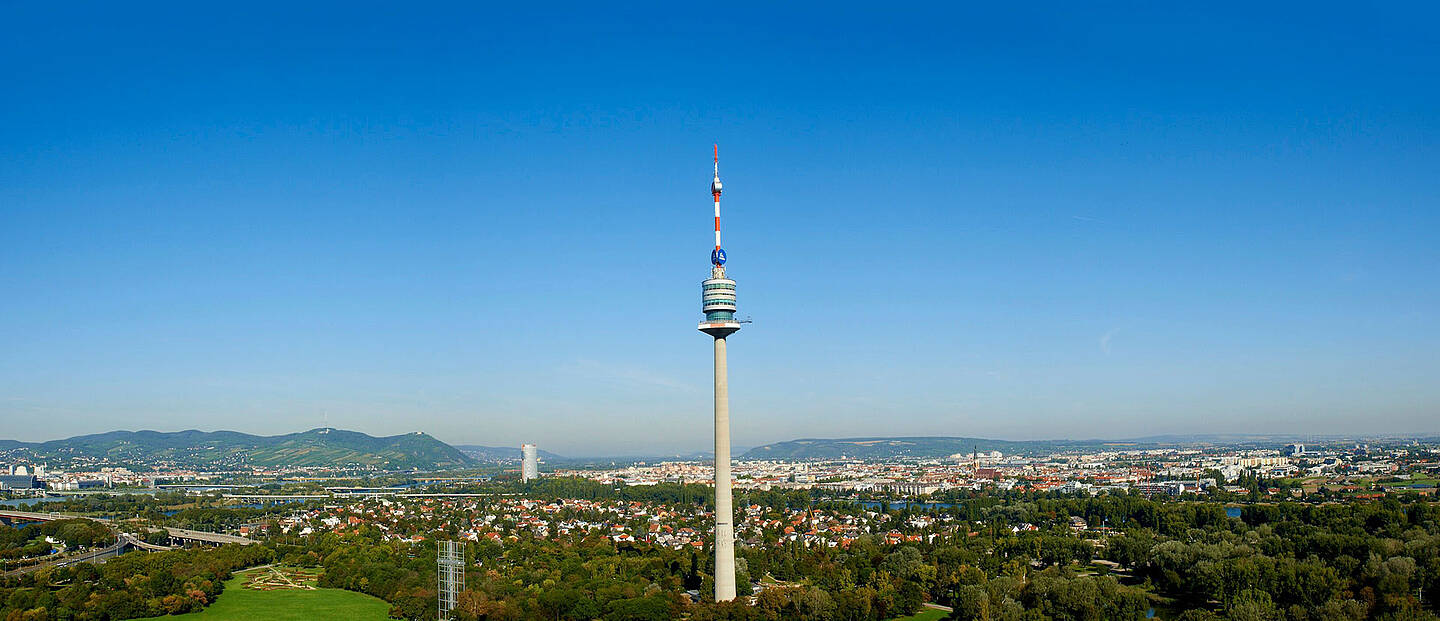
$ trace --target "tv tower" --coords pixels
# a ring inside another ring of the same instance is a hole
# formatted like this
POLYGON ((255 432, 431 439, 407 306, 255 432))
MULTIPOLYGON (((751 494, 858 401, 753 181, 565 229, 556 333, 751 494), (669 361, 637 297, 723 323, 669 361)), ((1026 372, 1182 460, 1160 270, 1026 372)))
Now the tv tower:
POLYGON ((715 147, 715 171, 710 190, 714 200, 715 246, 711 256, 711 277, 702 283, 702 309, 706 317, 697 328, 714 339, 714 435, 715 531, 715 601, 730 601, 736 597, 729 416, 726 338, 740 329, 741 323, 735 318, 736 304, 736 285, 734 280, 727 278, 724 265, 728 259, 721 245, 720 228, 720 200, 722 185, 718 175, 718 143, 715 147))

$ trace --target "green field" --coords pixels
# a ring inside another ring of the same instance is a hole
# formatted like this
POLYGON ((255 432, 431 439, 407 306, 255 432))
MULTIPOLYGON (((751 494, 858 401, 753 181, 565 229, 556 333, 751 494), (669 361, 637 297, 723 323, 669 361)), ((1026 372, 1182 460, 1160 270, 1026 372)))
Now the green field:
POLYGON ((891 621, 938 621, 945 618, 950 613, 935 609, 925 609, 915 615, 897 618, 891 621))
POLYGON ((225 588, 214 604, 200 612, 177 616, 154 617, 153 621, 171 620, 222 621, 257 621, 261 620, 296 621, 314 620, 383 621, 388 618, 389 604, 380 599, 359 593, 337 589, 325 589, 301 590, 295 589, 263 591, 246 588, 245 583, 248 573, 260 570, 238 573, 225 583, 225 588))

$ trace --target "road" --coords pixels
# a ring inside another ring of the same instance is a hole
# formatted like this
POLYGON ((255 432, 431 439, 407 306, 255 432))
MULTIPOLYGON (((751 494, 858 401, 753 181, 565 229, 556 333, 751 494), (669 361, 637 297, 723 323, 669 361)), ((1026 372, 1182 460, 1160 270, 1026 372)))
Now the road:
MULTIPOLYGON (((234 535, 169 527, 165 527, 171 537, 187 540, 219 544, 226 544, 233 543, 243 545, 249 545, 259 543, 254 540, 234 535)), ((0 518, 16 519, 20 520, 41 522, 75 518, 89 519, 108 524, 111 520, 50 512, 44 513, 0 509, 0 518)))
POLYGON ((81 554, 54 559, 50 561, 13 570, 4 574, 10 576, 21 575, 31 573, 52 567, 63 567, 78 563, 85 562, 98 564, 122 553, 124 547, 130 543, 123 538, 108 547, 98 550, 92 550, 81 554))
POLYGON ((235 535, 190 530, 171 527, 165 527, 171 537, 182 539, 212 543, 250 545, 258 543, 258 541, 235 535))
POLYGON ((172 547, 150 544, 127 533, 121 533, 120 537, 117 542, 103 549, 87 551, 81 554, 73 555, 55 559, 42 563, 17 569, 6 573, 5 575, 20 575, 34 572, 49 567, 63 567, 83 562, 88 562, 97 564, 102 563, 113 557, 123 553, 127 546, 150 551, 163 551, 173 549, 172 547))

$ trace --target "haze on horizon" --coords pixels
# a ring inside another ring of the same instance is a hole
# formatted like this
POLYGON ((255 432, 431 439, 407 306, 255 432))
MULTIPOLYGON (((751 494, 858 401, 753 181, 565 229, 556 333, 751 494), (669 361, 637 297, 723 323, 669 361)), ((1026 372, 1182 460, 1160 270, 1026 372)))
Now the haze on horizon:
POLYGON ((710 342, 695 330, 710 246, 710 143, 721 143, 728 264, 752 324, 730 341, 733 440, 744 447, 802 437, 942 435, 1012 439, 1125 438, 1170 433, 1402 434, 1440 432, 1440 243, 1440 45, 1434 5, 932 7, 902 15, 821 4, 760 7, 542 7, 262 4, 254 7, 10 4, 0 9, 0 328, 0 437, 35 441, 119 429, 227 429, 273 436, 328 425, 382 436, 421 430, 453 444, 516 445, 524 441, 567 456, 707 450, 710 438, 710 342))

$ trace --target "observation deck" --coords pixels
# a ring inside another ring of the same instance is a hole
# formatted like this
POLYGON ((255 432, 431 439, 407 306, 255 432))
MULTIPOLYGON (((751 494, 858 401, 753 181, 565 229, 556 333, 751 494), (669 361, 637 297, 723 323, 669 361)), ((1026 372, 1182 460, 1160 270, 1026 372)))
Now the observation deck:
POLYGON ((727 278, 723 266, 715 265, 712 269, 712 277, 702 282, 702 310, 706 317, 698 326, 699 330, 717 339, 721 339, 739 330, 741 325, 735 317, 736 308, 736 284, 734 280, 727 278))

